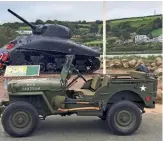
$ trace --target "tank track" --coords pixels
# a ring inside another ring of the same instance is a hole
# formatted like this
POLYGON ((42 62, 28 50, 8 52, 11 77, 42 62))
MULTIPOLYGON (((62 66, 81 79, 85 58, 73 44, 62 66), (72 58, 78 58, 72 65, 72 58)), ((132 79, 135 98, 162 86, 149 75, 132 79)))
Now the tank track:
MULTIPOLYGON (((57 74, 61 72, 63 64, 65 60, 65 55, 67 54, 61 54, 55 53, 57 54, 52 54, 47 52, 43 52, 38 50, 26 50, 20 49, 10 53, 9 65, 40 65, 40 74, 57 74), (19 57, 19 58, 17 57, 18 55, 19 57)), ((76 55, 75 59, 73 63, 76 68, 81 72, 79 73, 88 74, 92 73, 100 68, 100 62, 98 58, 92 57, 82 56, 76 55)))

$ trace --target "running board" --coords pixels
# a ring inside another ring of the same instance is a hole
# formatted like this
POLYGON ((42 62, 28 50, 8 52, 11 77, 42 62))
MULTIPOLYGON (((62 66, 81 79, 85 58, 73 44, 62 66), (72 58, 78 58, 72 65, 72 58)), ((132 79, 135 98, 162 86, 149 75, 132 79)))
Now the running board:
POLYGON ((82 107, 84 108, 79 108, 65 109, 59 108, 58 111, 63 112, 69 112, 74 111, 87 110, 100 110, 100 108, 98 107, 82 107))

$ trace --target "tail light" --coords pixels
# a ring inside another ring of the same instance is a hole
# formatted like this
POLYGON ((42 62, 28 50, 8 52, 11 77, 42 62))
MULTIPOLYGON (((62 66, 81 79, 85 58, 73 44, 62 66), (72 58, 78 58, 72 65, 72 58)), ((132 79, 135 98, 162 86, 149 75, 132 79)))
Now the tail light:
POLYGON ((145 99, 146 101, 150 101, 151 99, 151 97, 150 96, 146 96, 145 99))
POLYGON ((10 49, 14 47, 16 45, 13 43, 9 43, 6 47, 6 49, 10 49))

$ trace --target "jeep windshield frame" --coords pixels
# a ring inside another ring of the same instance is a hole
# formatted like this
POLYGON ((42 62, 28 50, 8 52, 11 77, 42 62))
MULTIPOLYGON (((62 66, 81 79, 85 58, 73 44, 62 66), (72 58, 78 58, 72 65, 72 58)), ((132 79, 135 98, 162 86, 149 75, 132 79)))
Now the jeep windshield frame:
POLYGON ((74 55, 66 55, 66 59, 61 72, 61 81, 64 86, 65 86, 70 73, 72 67, 72 63, 75 57, 74 55))

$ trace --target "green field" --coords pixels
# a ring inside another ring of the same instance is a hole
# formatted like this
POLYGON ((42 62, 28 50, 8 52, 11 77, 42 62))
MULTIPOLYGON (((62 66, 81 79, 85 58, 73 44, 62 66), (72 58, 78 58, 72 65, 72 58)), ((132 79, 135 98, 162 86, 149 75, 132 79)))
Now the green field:
POLYGON ((162 34, 162 28, 157 29, 152 31, 152 36, 155 37, 156 37, 162 34))
POLYGON ((32 29, 28 26, 22 26, 18 29, 21 30, 30 30, 32 29))
POLYGON ((148 24, 154 20, 154 19, 162 17, 160 16, 152 16, 150 17, 143 17, 135 18, 121 19, 113 21, 110 22, 111 26, 124 22, 128 22, 131 23, 132 26, 137 27, 143 24, 148 24))
POLYGON ((91 45, 94 44, 102 44, 104 42, 101 40, 95 40, 93 41, 87 42, 85 43, 91 45))

